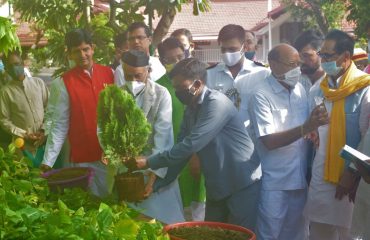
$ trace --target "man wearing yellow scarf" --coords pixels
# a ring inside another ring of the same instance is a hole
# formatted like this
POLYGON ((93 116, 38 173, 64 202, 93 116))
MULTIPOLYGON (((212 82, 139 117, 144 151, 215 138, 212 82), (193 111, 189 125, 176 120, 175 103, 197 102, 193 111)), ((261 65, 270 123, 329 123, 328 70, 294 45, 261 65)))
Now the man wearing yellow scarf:
POLYGON ((321 49, 318 54, 321 58, 321 65, 327 75, 321 82, 317 82, 311 89, 309 98, 313 106, 315 99, 323 98, 325 105, 330 116, 330 124, 318 128, 320 143, 317 149, 312 169, 312 178, 309 190, 308 197, 304 213, 310 221, 310 240, 321 239, 330 240, 349 239, 349 232, 352 216, 354 195, 356 187, 356 175, 348 167, 349 163, 345 162, 339 155, 340 149, 346 144, 354 148, 358 147, 361 137, 360 119, 367 117, 363 110, 363 106, 369 106, 370 98, 370 76, 357 69, 351 59, 354 47, 354 41, 347 33, 337 30, 332 30, 326 37, 321 49))

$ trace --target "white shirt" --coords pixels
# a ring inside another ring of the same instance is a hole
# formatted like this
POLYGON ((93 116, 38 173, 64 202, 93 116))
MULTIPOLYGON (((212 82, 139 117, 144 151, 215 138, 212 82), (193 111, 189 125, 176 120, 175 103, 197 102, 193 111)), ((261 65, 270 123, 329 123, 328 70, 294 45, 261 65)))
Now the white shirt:
POLYGON ((207 86, 211 89, 219 90, 225 94, 228 89, 236 88, 239 94, 241 102, 240 101, 239 113, 246 127, 248 127, 250 122, 248 110, 248 106, 250 97, 258 88, 259 84, 270 74, 270 70, 264 67, 258 66, 252 61, 245 58, 241 69, 235 79, 233 77, 229 69, 224 63, 220 63, 215 67, 207 70, 207 86))
POLYGON ((233 77, 229 69, 224 63, 220 63, 216 66, 207 70, 207 79, 206 84, 208 88, 218 90, 224 93, 229 89, 234 88, 234 84, 247 75, 251 73, 256 72, 263 71, 262 75, 269 71, 269 70, 264 67, 258 66, 252 61, 248 60, 249 59, 244 58, 243 66, 242 67, 235 79, 233 77))
POLYGON ((51 167, 53 166, 67 137, 68 129, 69 131, 70 113, 70 106, 69 95, 63 81, 57 82, 59 89, 59 96, 58 100, 53 107, 52 121, 50 118, 46 124, 51 123, 51 128, 50 126, 48 130, 49 132, 46 144, 45 149, 44 157, 42 163, 51 167))
MULTIPOLYGON (((149 58, 149 62, 151 69, 150 75, 150 79, 153 81, 156 81, 162 77, 166 72, 166 70, 157 57, 154 57, 150 56, 149 58)), ((120 87, 124 85, 125 81, 124 74, 122 66, 122 64, 120 64, 116 69, 114 73, 114 81, 116 85, 120 87)))
POLYGON ((308 105, 306 93, 302 85, 298 82, 294 88, 289 91, 284 87, 271 75, 262 84, 250 100, 250 115, 252 122, 252 129, 258 139, 256 144, 257 150, 261 160, 262 170, 262 188, 265 190, 293 190, 306 188, 307 148, 307 142, 301 138, 290 144, 273 150, 268 150, 263 144, 260 137, 288 130, 303 124, 306 120, 308 116, 308 105))

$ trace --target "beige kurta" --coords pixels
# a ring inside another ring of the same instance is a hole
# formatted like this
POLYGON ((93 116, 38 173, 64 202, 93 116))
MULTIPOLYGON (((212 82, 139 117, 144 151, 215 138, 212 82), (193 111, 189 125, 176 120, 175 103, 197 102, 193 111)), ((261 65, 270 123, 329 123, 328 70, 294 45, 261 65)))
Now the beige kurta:
POLYGON ((34 77, 25 77, 24 81, 19 81, 13 80, 1 89, 0 94, 0 126, 7 132, 17 136, 23 137, 26 132, 30 132, 32 133, 38 131, 42 126, 44 115, 44 110, 47 104, 49 93, 47 87, 42 79, 34 77))

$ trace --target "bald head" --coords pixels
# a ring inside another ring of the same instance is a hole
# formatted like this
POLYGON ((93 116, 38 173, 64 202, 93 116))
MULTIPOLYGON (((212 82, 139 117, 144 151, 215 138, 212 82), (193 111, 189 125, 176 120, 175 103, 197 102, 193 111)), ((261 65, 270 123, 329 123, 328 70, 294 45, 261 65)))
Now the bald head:
POLYGON ((269 64, 271 68, 272 73, 277 77, 282 76, 287 72, 299 66, 300 64, 300 60, 298 51, 293 47, 291 45, 285 44, 280 44, 276 46, 269 52, 268 57, 269 64))

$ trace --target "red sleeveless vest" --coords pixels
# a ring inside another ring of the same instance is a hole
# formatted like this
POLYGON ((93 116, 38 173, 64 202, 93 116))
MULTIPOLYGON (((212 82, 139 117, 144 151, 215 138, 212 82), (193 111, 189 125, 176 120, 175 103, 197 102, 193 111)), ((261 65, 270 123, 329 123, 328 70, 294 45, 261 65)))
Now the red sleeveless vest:
POLYGON ((70 119, 68 136, 70 145, 71 146, 70 161, 76 163, 89 162, 93 162, 101 159, 102 155, 102 150, 98 141, 97 134, 97 105, 100 91, 103 89, 105 84, 114 84, 114 78, 111 68, 96 64, 93 64, 92 78, 81 68, 76 67, 67 72, 63 76, 63 80, 69 95, 70 105, 70 119))

